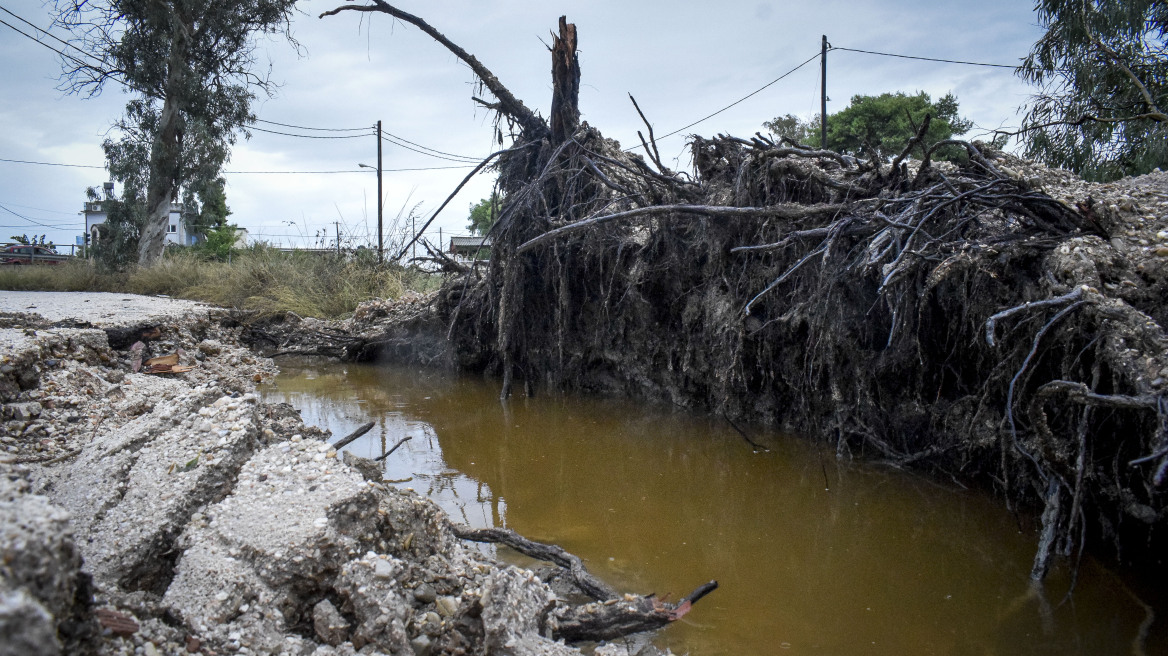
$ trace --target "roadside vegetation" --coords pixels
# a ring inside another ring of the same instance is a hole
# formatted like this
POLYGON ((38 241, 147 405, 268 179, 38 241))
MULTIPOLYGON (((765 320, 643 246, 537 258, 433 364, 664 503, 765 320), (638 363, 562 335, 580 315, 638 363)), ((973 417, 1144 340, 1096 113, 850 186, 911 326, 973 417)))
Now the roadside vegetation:
POLYGON ((377 264, 375 251, 361 250, 338 254, 280 251, 263 245, 233 251, 229 258, 219 259, 192 249, 170 251, 152 267, 132 267, 123 271, 107 270, 83 258, 55 266, 0 266, 0 289, 47 291, 99 291, 169 296, 207 302, 221 306, 272 314, 292 312, 305 317, 340 318, 350 314, 360 302, 372 298, 397 298, 407 291, 425 292, 437 288, 441 282, 440 275, 396 264, 377 264))

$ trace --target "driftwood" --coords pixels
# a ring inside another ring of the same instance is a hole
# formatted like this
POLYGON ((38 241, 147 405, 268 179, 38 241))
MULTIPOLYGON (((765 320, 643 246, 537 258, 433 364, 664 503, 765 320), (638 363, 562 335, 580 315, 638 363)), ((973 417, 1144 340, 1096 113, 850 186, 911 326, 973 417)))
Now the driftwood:
POLYGON ((571 642, 610 640, 635 633, 658 629, 684 616, 697 601, 717 588, 717 581, 704 583, 677 603, 666 602, 654 596, 619 595, 615 590, 590 574, 585 568, 581 559, 558 546, 532 541, 508 529, 494 528, 475 529, 464 525, 453 525, 454 535, 465 540, 486 543, 502 544, 533 558, 554 563, 567 571, 576 587, 598 602, 577 606, 558 602, 543 620, 544 634, 553 639, 571 642))
POLYGON ((592 576, 585 568, 581 559, 557 546, 532 541, 508 529, 496 528, 475 529, 467 526, 455 525, 454 529, 456 536, 465 540, 484 543, 503 544, 533 558, 553 563, 567 570, 570 574, 575 585, 587 595, 599 601, 606 601, 618 598, 618 593, 606 584, 592 576))
POLYGON ((385 453, 373 459, 376 462, 380 462, 385 460, 404 444, 412 439, 413 436, 406 436, 400 440, 391 448, 385 453))
POLYGON ((548 634, 551 638, 568 642, 599 641, 611 640, 636 633, 659 629, 681 618, 688 613, 694 603, 718 587, 717 581, 711 581, 700 586, 677 604, 666 602, 652 595, 642 597, 627 595, 620 599, 604 603, 594 603, 581 606, 561 606, 552 612, 548 634))
POLYGON ((330 445, 334 449, 339 450, 348 445, 368 432, 375 426, 375 422, 370 421, 360 426, 355 430, 346 436, 339 439, 330 445))

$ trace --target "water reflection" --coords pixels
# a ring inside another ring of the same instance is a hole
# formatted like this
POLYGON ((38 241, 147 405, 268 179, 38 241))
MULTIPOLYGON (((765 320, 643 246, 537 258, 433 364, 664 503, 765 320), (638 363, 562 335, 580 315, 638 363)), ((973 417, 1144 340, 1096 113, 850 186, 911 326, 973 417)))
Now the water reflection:
MULTIPOLYGON (((414 436, 387 460, 385 476, 430 495, 455 519, 476 526, 508 526, 533 539, 555 542, 585 558, 591 570, 620 589, 680 596, 712 577, 722 584, 690 617, 663 632, 657 642, 683 654, 767 654, 782 651, 830 654, 1081 654, 1134 653, 1141 626, 1164 601, 1144 602, 1118 578, 1089 561, 1083 564, 1073 602, 1059 604, 1068 584, 1066 572, 1054 572, 1044 594, 1032 592, 1028 580, 1034 538, 992 500, 872 467, 843 466, 804 442, 758 432, 751 436, 771 449, 757 454, 723 421, 624 402, 574 398, 520 398, 500 405, 495 386, 482 381, 419 371, 361 366, 281 363, 284 372, 266 392, 269 401, 286 401, 301 409, 306 421, 343 435, 372 418, 378 426, 349 448, 356 454, 375 458, 407 435, 414 436)), ((1150 654, 1168 654, 1165 622, 1152 620, 1143 648, 1150 654)))

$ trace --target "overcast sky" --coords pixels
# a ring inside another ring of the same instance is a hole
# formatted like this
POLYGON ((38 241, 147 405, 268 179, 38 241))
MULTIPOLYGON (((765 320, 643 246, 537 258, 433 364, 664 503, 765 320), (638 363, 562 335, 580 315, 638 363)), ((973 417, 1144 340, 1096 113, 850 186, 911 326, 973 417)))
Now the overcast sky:
MULTIPOLYGON (((577 25, 582 76, 580 104, 585 120, 625 146, 634 146, 641 123, 627 97, 632 92, 659 136, 679 129, 761 88, 819 52, 821 34, 835 47, 984 63, 1017 64, 1040 34, 1031 3, 1023 1, 881 0, 794 2, 659 0, 431 0, 398 2, 397 7, 418 15, 475 56, 530 107, 546 116, 550 102, 550 34, 562 14, 577 25)), ((363 128, 381 120, 386 132, 436 151, 478 158, 492 152, 492 116, 470 100, 476 91, 470 70, 445 49, 413 27, 381 15, 350 12, 318 20, 318 14, 344 3, 339 0, 301 1, 292 29, 301 53, 280 40, 262 42, 257 55, 281 86, 276 96, 257 100, 255 114, 266 121, 316 128, 363 128)), ((0 162, 0 242, 12 234, 46 234, 58 244, 72 244, 84 228, 80 214, 85 188, 106 181, 100 144, 130 97, 114 84, 94 99, 60 93, 58 55, 0 24, 0 159, 75 165, 71 167, 0 162)), ((376 245, 376 175, 357 166, 376 163, 376 140, 370 135, 351 139, 307 139, 258 132, 235 147, 226 173, 230 220, 273 244, 311 246, 321 232, 331 241, 339 225, 343 240, 376 245), (345 171, 340 173, 259 173, 255 171, 345 171)), ((828 54, 828 113, 844 109, 852 95, 924 90, 935 98, 953 91, 963 114, 978 126, 969 136, 1020 123, 1017 111, 1030 91, 1009 69, 899 59, 837 50, 828 54)), ((685 135, 728 133, 747 138, 771 117, 788 113, 809 117, 819 111, 819 58, 730 109, 660 142, 661 154, 686 168, 685 135)), ((387 144, 383 153, 386 237, 398 213, 415 206, 425 220, 470 169, 394 170, 466 166, 387 144)), ((481 173, 432 225, 433 237, 466 232, 468 205, 489 194, 493 177, 481 173)), ((52 7, 37 0, 0 0, 0 6, 40 27, 49 27, 52 7)), ((256 127, 299 134, 340 135, 261 124, 256 127)), ((0 12, 0 19, 32 32, 9 14, 0 12)))

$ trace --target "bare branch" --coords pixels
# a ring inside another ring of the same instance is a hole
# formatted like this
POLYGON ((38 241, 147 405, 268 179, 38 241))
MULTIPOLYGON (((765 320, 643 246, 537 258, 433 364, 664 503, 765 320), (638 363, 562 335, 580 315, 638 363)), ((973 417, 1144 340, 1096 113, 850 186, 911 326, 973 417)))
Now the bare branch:
POLYGON ((549 133, 548 125, 530 110, 503 85, 495 75, 472 55, 440 33, 421 18, 398 9, 381 0, 372 0, 374 5, 345 5, 320 14, 320 18, 338 14, 343 11, 373 12, 384 13, 415 26, 437 41, 470 67, 486 88, 501 101, 500 111, 516 120, 528 134, 529 138, 536 140, 549 133))
POLYGON ((835 213, 844 210, 847 206, 843 204, 820 204, 807 206, 795 203, 764 207, 731 207, 700 205, 664 205, 643 207, 613 214, 586 219, 548 231, 522 244, 516 249, 516 253, 522 253, 567 234, 587 229, 603 223, 655 214, 701 214, 710 216, 732 218, 773 218, 796 219, 835 213))

